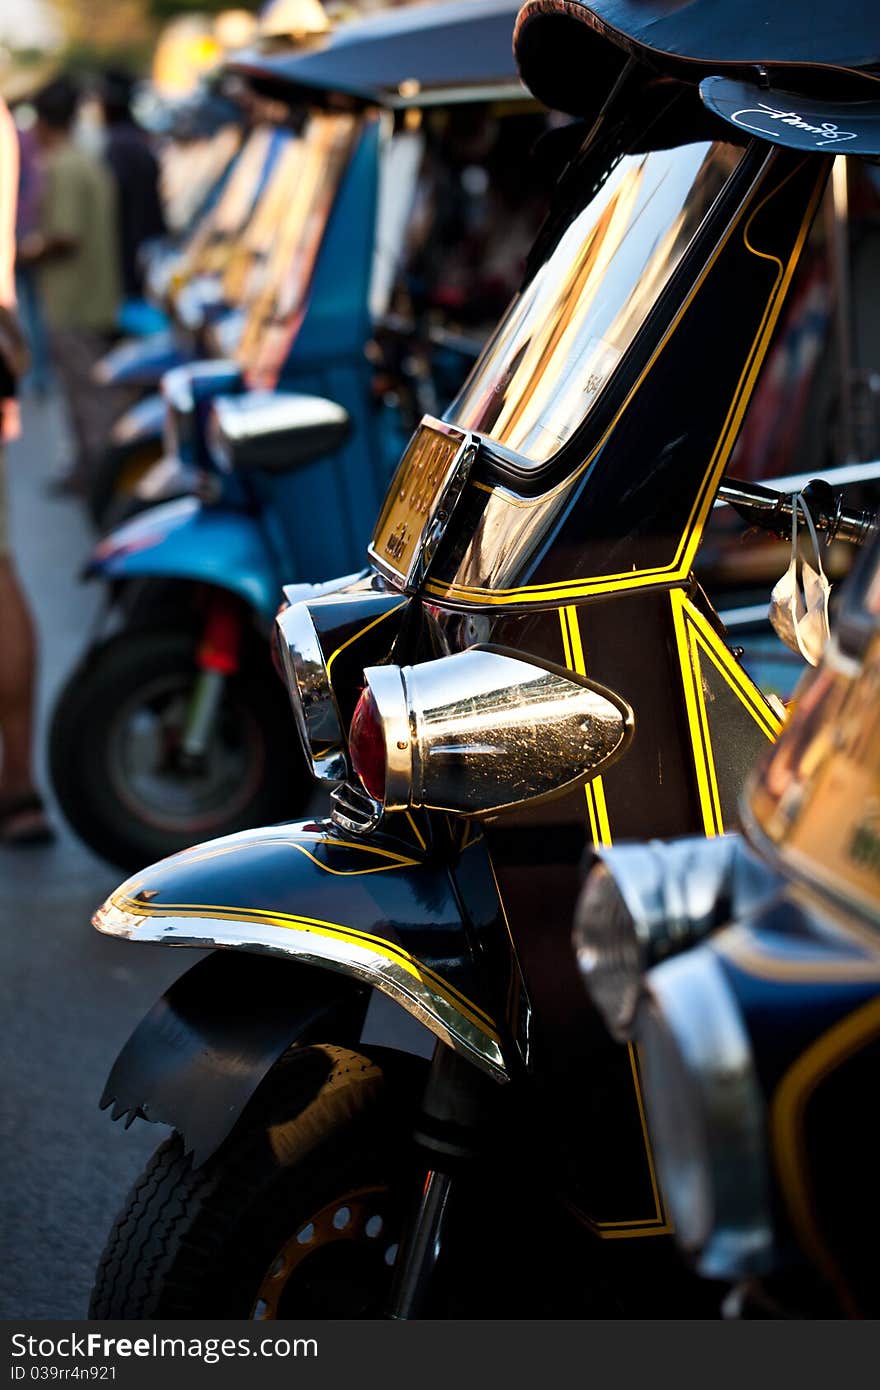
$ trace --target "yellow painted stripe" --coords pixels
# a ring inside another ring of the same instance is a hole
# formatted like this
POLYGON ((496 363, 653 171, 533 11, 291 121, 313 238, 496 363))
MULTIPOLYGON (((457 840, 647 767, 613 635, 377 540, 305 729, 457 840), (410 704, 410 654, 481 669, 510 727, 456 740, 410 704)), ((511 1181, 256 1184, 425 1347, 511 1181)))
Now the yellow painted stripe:
MULTIPOLYGON (((811 224, 827 176, 819 175, 785 270, 779 258, 757 250, 749 240, 749 232, 755 217, 798 171, 800 164, 753 209, 742 233, 745 246, 756 257, 777 262, 779 270, 717 442, 703 484, 694 503, 673 560, 662 566, 563 583, 523 586, 512 589, 487 589, 482 587, 429 581, 424 588, 434 596, 450 599, 479 600, 483 605, 550 602, 632 589, 654 587, 686 578, 702 536, 702 531, 762 363, 811 224)), ((666 346, 693 299, 738 224, 738 217, 725 234, 606 432, 586 461, 571 476, 567 483, 572 484, 593 461, 666 346)))
POLYGON ((713 797, 714 769, 710 778, 702 732, 700 704, 703 690, 699 687, 699 672, 695 672, 687 632, 684 613, 685 598, 680 590, 673 590, 670 595, 674 624, 674 629, 693 756, 700 808, 706 837, 713 837, 719 832, 715 801, 713 797))
POLYGON ((691 628, 688 634, 689 648, 693 678, 693 688, 695 693, 704 758, 716 834, 723 833, 723 820, 714 754, 696 635, 691 628))
MULTIPOLYGON (((592 841, 596 845, 608 847, 612 841, 603 782, 600 774, 585 785, 585 796, 592 841)), ((577 607, 570 606, 560 609, 560 619, 563 635, 563 644, 567 667, 586 678, 586 665, 579 625, 577 607)))
MULTIPOLYGON (((657 1181, 650 1138, 648 1131, 639 1075, 633 1045, 629 1044, 630 1065, 655 1207, 655 1216, 628 1221, 590 1223, 603 1238, 625 1238, 630 1235, 665 1234, 672 1230, 665 1218, 657 1181)), ((585 785, 587 811, 593 845, 609 848, 613 842, 602 776, 597 776, 585 785)), ((568 606, 559 610, 566 664, 568 668, 585 677, 587 672, 577 606, 568 606)))
POLYGON ((363 636, 405 605, 406 600, 402 600, 398 605, 382 613, 354 634, 337 648, 327 660, 326 671, 329 679, 334 661, 346 648, 363 636))
POLYGON ((405 814, 412 830, 419 844, 423 850, 426 850, 426 843, 411 812, 407 811, 405 814))
POLYGON ((113 897, 110 902, 121 911, 136 916, 159 917, 193 917, 224 921, 243 921, 294 930, 338 940, 357 947, 367 949, 395 963, 420 982, 429 984, 497 1043, 499 1037, 492 1018, 447 981, 393 942, 327 921, 247 908, 192 904, 166 904, 156 907, 130 899, 113 897))
POLYGON ((684 601, 686 620, 698 633, 701 645, 731 689, 745 703, 756 722, 771 741, 777 737, 783 726, 783 722, 767 702, 762 692, 732 655, 722 639, 705 617, 688 599, 684 601))

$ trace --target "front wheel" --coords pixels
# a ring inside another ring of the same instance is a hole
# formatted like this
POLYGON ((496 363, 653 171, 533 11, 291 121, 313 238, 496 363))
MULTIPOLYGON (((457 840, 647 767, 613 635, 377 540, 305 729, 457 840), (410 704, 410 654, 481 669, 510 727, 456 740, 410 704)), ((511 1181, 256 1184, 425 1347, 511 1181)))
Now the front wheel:
POLYGON ((390 1284, 403 1221, 410 1200, 412 1122, 424 1077, 423 1064, 391 1053, 382 1065, 363 1055, 334 1045, 291 1050, 270 1073, 233 1135, 205 1165, 194 1172, 178 1134, 161 1146, 132 1190, 112 1230, 99 1263, 88 1315, 94 1319, 232 1318, 244 1319, 381 1317, 390 1284))
POLYGON ((196 764, 184 757, 183 738, 198 678, 195 634, 183 629, 128 630, 88 652, 61 692, 51 722, 49 752, 51 779, 62 810, 74 829, 98 854, 130 870, 201 841, 257 825, 291 818, 304 809, 311 786, 283 690, 262 647, 245 645, 240 671, 227 679, 206 748, 196 764))

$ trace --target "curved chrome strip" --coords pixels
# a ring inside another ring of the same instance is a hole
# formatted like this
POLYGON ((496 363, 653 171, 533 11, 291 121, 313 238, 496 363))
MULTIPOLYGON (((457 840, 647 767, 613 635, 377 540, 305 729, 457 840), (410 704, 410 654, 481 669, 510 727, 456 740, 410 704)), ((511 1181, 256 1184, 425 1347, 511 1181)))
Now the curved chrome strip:
POLYGON ((152 909, 116 894, 95 913, 92 924, 105 935, 151 943, 204 948, 238 949, 279 956, 356 977, 392 998, 445 1043, 468 1057, 497 1081, 509 1080, 497 1034, 488 1022, 484 1025, 455 1001, 453 988, 390 941, 386 952, 378 939, 355 940, 346 928, 335 924, 289 917, 274 922, 269 915, 229 910, 228 916, 219 909, 152 909))

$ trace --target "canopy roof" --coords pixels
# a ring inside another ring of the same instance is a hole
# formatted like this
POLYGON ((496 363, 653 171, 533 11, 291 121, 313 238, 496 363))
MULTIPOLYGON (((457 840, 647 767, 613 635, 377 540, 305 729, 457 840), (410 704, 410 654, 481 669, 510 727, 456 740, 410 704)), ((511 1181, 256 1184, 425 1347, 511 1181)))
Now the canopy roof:
POLYGON ((695 84, 714 75, 782 91, 788 98, 794 93, 832 102, 838 115, 852 102, 880 102, 880 30, 874 5, 861 0, 695 0, 539 0, 526 0, 518 21, 515 42, 521 75, 529 89, 548 105, 579 115, 595 116, 629 57, 635 58, 653 72, 695 84))
POLYGON ((245 77, 264 91, 289 100, 297 94, 333 93, 360 101, 395 107, 422 104, 442 98, 464 100, 482 88, 522 94, 513 53, 513 28, 521 0, 455 0, 451 3, 426 5, 389 11, 341 26, 306 50, 270 55, 248 52, 228 62, 227 71, 245 77))

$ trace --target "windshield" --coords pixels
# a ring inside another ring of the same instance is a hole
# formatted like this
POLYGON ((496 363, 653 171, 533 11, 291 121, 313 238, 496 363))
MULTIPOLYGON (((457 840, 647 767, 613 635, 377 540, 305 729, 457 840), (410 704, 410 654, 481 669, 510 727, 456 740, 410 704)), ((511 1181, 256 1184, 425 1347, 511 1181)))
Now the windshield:
POLYGON ((185 231, 228 167, 241 143, 241 128, 237 125, 227 125, 205 139, 186 141, 170 141, 161 154, 160 173, 162 201, 167 225, 171 232, 178 233, 185 231))
POLYGON ((188 279, 221 271, 238 235, 247 223, 259 194, 261 180, 272 146, 272 131, 265 126, 252 131, 241 151, 217 202, 201 221, 187 244, 180 271, 181 278, 188 279))
POLYGON ((563 188, 571 210, 564 227, 511 305, 446 418, 459 427, 480 432, 517 453, 522 460, 539 466, 556 454, 595 406, 623 353, 630 345, 741 155, 740 149, 722 144, 702 142, 620 158, 592 198, 579 169, 572 170, 563 188))
POLYGON ((280 151, 277 155, 274 166, 247 224, 232 246, 223 276, 223 298, 227 303, 242 306, 252 301, 262 287, 275 235, 291 202, 298 164, 298 152, 295 147, 297 137, 291 132, 278 132, 280 151))
POLYGON ((274 237, 257 294, 251 302, 237 357, 247 368, 250 387, 273 388, 305 310, 309 286, 329 214, 359 127, 358 118, 349 114, 311 114, 301 137, 295 140, 286 154, 282 185, 287 196, 285 218, 273 228, 274 237))

